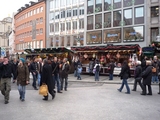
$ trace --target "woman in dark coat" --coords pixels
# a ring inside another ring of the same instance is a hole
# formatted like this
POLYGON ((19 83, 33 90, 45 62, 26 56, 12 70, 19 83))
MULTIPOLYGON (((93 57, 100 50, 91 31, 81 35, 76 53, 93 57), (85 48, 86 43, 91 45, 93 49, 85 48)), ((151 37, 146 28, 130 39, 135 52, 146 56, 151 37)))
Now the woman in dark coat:
POLYGON ((142 74, 143 82, 143 87, 144 85, 143 89, 144 89, 141 95, 146 95, 146 90, 146 86, 148 86, 148 91, 149 93, 147 95, 152 95, 151 83, 152 77, 152 70, 153 66, 151 66, 151 61, 146 61, 146 64, 147 66, 145 70, 142 74))
MULTIPOLYGON (((42 70, 41 80, 40 85, 45 84, 48 86, 48 90, 51 95, 52 95, 52 99, 54 99, 55 95, 55 93, 54 88, 55 88, 53 79, 52 78, 52 68, 50 64, 48 64, 48 59, 47 61, 45 58, 44 63, 42 70)), ((43 100, 48 100, 48 95, 46 96, 44 96, 43 100)))
POLYGON ((129 94, 130 94, 130 89, 128 85, 127 79, 131 76, 130 73, 130 69, 128 65, 127 61, 124 61, 122 67, 120 75, 120 77, 122 80, 122 84, 120 88, 119 87, 118 91, 121 92, 125 84, 127 90, 128 91, 124 93, 129 94))
POLYGON ((108 69, 109 67, 109 80, 113 80, 113 75, 115 64, 114 66, 114 62, 115 61, 111 60, 111 64, 110 62, 108 69))

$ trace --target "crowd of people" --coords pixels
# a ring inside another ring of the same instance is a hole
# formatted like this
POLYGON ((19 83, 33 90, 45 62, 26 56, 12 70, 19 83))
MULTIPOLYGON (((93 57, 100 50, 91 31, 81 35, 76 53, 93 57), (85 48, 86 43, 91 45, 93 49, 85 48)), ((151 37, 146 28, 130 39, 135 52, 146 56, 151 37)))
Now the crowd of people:
MULTIPOLYGON (((25 58, 20 58, 19 60, 15 59, 12 61, 8 61, 10 60, 6 57, 2 58, 1 56, 0 61, 0 89, 3 96, 4 94, 4 103, 7 104, 9 103, 9 99, 11 88, 11 78, 13 78, 13 83, 17 83, 19 94, 19 98, 21 101, 25 101, 26 85, 27 85, 31 82, 29 80, 30 73, 31 73, 33 77, 33 81, 32 85, 34 89, 34 90, 38 90, 38 86, 45 84, 48 86, 48 92, 51 94, 52 98, 53 100, 54 98, 56 93, 55 89, 55 85, 57 89, 57 93, 62 93, 62 89, 63 90, 67 91, 68 79, 68 75, 70 67, 70 66, 66 57, 62 60, 55 57, 53 59, 49 59, 47 58, 42 60, 42 58, 33 58, 33 60, 32 61, 28 60, 23 59, 25 58)), ((48 99, 48 93, 47 96, 44 96, 43 100, 47 101, 48 99)))

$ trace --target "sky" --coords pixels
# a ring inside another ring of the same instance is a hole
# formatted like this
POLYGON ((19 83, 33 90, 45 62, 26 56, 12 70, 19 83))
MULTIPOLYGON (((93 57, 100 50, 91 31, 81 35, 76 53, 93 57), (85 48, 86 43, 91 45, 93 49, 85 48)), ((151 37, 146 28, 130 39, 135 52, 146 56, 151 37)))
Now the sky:
POLYGON ((0 9, 0 21, 4 19, 3 18, 11 16, 9 17, 12 17, 13 13, 13 12, 17 12, 17 10, 23 6, 25 6, 25 4, 29 3, 31 1, 36 1, 34 0, 3 0, 2 2, 1 0, 0 9))

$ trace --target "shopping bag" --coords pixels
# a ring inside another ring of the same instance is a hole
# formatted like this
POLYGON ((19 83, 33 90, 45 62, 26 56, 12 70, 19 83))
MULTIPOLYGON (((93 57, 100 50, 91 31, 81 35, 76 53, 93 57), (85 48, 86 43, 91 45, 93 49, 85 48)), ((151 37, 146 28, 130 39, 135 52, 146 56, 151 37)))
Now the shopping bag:
POLYGON ((48 92, 48 86, 45 84, 44 84, 40 86, 39 93, 40 95, 47 96, 48 92))

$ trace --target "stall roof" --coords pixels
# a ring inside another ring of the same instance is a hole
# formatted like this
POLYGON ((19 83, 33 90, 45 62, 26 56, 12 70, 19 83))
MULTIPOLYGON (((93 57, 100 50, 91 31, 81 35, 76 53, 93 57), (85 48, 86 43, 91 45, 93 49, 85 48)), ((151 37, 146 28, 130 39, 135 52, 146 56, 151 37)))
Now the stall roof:
POLYGON ((29 54, 56 54, 68 52, 72 52, 73 54, 73 51, 68 49, 64 47, 60 47, 56 48, 49 48, 35 49, 25 49, 24 51, 28 53, 29 54))
POLYGON ((109 50, 135 50, 139 51, 140 50, 140 46, 137 44, 134 44, 130 45, 113 45, 99 46, 89 46, 75 47, 71 47, 71 50, 78 52, 83 51, 96 51, 94 50, 99 51, 107 52, 109 50))

